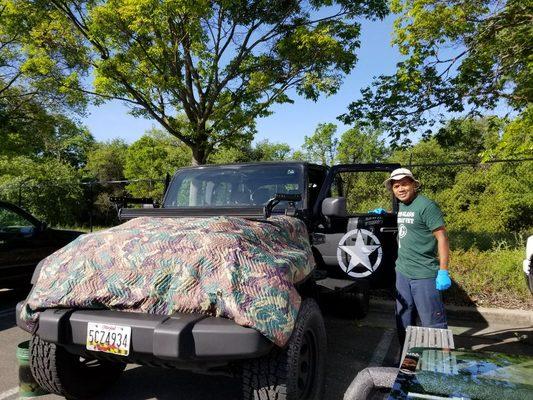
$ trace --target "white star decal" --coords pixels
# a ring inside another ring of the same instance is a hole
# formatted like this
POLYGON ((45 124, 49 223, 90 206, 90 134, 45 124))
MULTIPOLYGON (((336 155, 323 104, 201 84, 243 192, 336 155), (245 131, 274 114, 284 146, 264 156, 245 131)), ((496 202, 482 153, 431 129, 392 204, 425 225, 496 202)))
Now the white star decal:
POLYGON ((348 266, 346 272, 350 272, 359 265, 363 265, 368 271, 373 272, 373 267, 369 257, 380 245, 365 245, 362 235, 358 230, 355 244, 350 246, 339 246, 343 251, 350 255, 350 261, 348 266))

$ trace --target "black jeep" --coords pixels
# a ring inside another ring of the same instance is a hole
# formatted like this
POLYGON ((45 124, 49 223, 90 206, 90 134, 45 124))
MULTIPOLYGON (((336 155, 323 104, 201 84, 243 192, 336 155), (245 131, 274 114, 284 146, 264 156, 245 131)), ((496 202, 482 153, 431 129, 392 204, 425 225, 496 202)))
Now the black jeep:
MULTIPOLYGON (((394 260, 397 252, 395 236, 397 204, 381 184, 397 164, 366 164, 340 165, 329 168, 303 162, 277 162, 248 164, 199 166, 181 169, 174 176, 167 189, 161 206, 120 209, 120 217, 124 220, 144 216, 176 218, 187 217, 231 216, 268 222, 271 215, 283 214, 305 221, 316 264, 314 272, 296 285, 302 301, 294 329, 286 347, 279 348, 254 329, 238 325, 230 319, 196 314, 179 314, 165 315, 134 313, 113 310, 49 309, 42 311, 31 345, 31 369, 38 383, 48 391, 71 398, 83 398, 93 396, 117 379, 127 363, 135 363, 232 374, 238 373, 242 380, 244 398, 267 399, 322 399, 326 350, 326 337, 323 320, 318 304, 324 298, 335 297, 338 307, 351 316, 362 317, 367 313, 369 288, 389 287, 394 280, 394 260), (95 335, 94 325, 103 331, 117 327, 129 329, 126 356, 88 349, 88 335, 95 335), (381 210, 369 212, 378 206, 381 210)), ((24 329, 25 325, 19 316, 24 303, 18 303, 17 324, 24 329)), ((36 269, 33 283, 40 274, 36 269)))

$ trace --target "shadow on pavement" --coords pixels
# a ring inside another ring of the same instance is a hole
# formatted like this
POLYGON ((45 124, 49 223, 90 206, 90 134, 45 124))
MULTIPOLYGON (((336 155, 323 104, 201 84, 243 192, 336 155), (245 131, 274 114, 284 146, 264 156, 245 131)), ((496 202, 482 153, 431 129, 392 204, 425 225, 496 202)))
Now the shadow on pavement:
POLYGON ((16 326, 15 316, 14 312, 6 315, 0 315, 0 332, 11 328, 15 326, 16 326))
MULTIPOLYGON (((447 306, 448 324, 453 330, 456 348, 461 348, 477 350, 498 352, 510 354, 520 354, 533 355, 533 326, 526 326, 509 322, 487 321, 475 307, 462 308, 450 305, 450 297, 463 299, 463 303, 472 305, 474 302, 457 282, 453 282, 453 293, 444 292, 444 301, 447 306)), ((374 301, 381 302, 367 320, 363 320, 363 324, 371 326, 379 326, 395 329, 393 303, 384 304, 383 299, 394 300, 392 295, 381 291, 374 301)))
POLYGON ((16 325, 14 308, 17 302, 25 299, 30 289, 26 288, 24 289, 15 290, 11 289, 0 289, 0 331, 12 328, 16 325))
MULTIPOLYGON (((98 398, 104 400, 121 399, 144 400, 148 399, 171 400, 181 399, 196 400, 232 400, 242 399, 240 383, 239 379, 222 376, 213 376, 197 374, 185 371, 141 366, 135 366, 125 371, 119 382, 98 398)), ((381 342, 383 330, 362 326, 357 321, 337 318, 326 316, 326 326, 328 337, 328 347, 326 371, 326 388, 325 395, 322 400, 338 400, 343 398, 345 392, 359 371, 366 367, 374 355, 378 346, 381 342)), ((384 362, 391 363, 390 354, 395 354, 397 344, 393 339, 385 343, 384 362)))
MULTIPOLYGON (((456 348, 464 348, 476 350, 497 352, 511 354, 518 354, 533 355, 533 326, 522 326, 508 322, 488 321, 477 311, 475 307, 471 307, 467 315, 461 315, 460 311, 454 310, 449 313, 449 325, 459 327, 459 334, 454 335, 456 348)), ((447 294, 446 298, 452 295, 456 298, 461 299, 471 306, 476 304, 456 281, 453 286, 453 293, 447 294)))
POLYGON ((136 366, 125 371, 118 382, 98 398, 104 400, 118 399, 141 400, 154 398, 161 400, 185 400, 200 399, 204 400, 227 399, 242 399, 239 380, 227 377, 202 375, 179 370, 158 368, 143 366, 136 366))

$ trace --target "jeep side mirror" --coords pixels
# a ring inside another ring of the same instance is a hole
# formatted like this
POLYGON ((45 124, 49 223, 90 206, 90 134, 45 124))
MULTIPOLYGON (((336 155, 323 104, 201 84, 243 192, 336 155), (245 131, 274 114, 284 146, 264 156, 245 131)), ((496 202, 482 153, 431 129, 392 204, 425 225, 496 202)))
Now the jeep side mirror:
POLYGON ((330 197, 324 199, 322 203, 321 210, 323 215, 329 217, 347 217, 346 198, 344 197, 330 197))
POLYGON ((37 227, 39 231, 43 232, 44 231, 48 228, 48 224, 45 222, 41 222, 38 227, 37 227))

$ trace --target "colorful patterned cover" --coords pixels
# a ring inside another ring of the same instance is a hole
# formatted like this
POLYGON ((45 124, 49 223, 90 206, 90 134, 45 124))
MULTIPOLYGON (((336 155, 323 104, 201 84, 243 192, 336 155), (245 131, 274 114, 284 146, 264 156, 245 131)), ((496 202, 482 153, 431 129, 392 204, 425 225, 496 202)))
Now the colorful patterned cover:
POLYGON ((279 346, 283 346, 290 337, 301 301, 294 284, 309 275, 315 265, 305 224, 296 218, 276 215, 263 222, 233 217, 185 218, 138 218, 104 231, 83 235, 45 259, 38 279, 21 312, 21 319, 27 323, 29 330, 35 331, 40 311, 50 308, 108 309, 168 315, 176 312, 193 313, 198 312, 232 319, 239 325, 253 327, 279 346))

